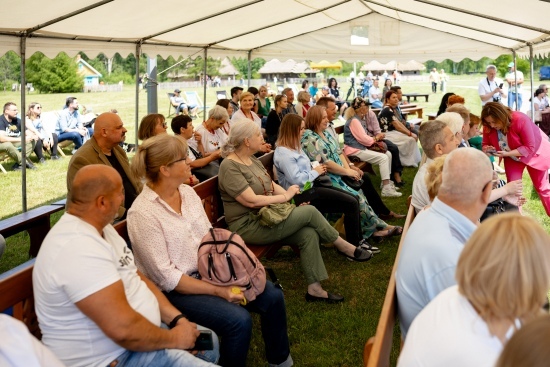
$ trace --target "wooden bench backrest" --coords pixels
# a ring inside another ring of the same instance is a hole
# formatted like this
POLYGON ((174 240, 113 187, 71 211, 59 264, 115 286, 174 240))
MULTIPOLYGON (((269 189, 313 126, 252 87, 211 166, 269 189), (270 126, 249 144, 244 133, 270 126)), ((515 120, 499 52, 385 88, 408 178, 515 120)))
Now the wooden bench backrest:
POLYGON ((411 224, 415 217, 415 208, 410 204, 411 198, 409 196, 409 208, 392 271, 385 296, 383 305, 375 335, 367 340, 365 345, 363 355, 364 367, 388 367, 390 364, 390 358, 393 342, 393 332, 397 317, 396 272, 400 254, 406 234, 411 224))

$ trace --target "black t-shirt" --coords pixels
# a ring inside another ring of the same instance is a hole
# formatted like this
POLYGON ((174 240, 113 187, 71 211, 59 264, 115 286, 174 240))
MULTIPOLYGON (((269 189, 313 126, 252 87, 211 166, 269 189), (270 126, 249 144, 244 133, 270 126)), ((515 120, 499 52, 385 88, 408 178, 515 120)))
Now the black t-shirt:
POLYGON ((106 156, 110 163, 113 168, 121 175, 123 183, 125 197, 124 206, 126 211, 122 219, 126 217, 128 211, 136 198, 138 194, 135 189, 132 183, 127 176, 123 168, 113 153, 110 156, 106 155, 106 156))
POLYGON ((5 131, 7 135, 7 136, 16 138, 20 137, 21 133, 21 120, 18 118, 13 119, 11 122, 8 122, 4 114, 0 115, 0 131, 5 131))

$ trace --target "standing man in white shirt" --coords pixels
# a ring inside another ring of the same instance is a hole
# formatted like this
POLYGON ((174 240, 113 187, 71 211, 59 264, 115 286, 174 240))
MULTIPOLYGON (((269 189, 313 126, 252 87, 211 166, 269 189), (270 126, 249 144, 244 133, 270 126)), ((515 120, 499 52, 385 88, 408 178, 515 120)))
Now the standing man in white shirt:
POLYGON ((508 72, 505 77, 507 83, 509 87, 508 90, 508 107, 512 109, 514 104, 516 101, 516 97, 517 95, 516 111, 520 111, 522 104, 522 85, 524 81, 524 76, 522 72, 516 69, 514 62, 508 63, 508 72))
POLYGON ((383 106, 382 101, 381 103, 382 92, 379 88, 379 81, 377 77, 375 80, 374 78, 373 84, 370 88, 368 94, 369 92, 369 101, 371 104, 373 109, 374 108, 382 108, 383 106))
POLYGON ((503 84, 502 80, 496 77, 497 69, 495 65, 488 65, 486 69, 486 78, 484 78, 479 82, 478 89, 478 93, 480 97, 482 106, 483 106, 488 102, 501 102, 502 98, 506 98, 506 94, 502 88, 503 84))
POLYGON ((437 92, 437 85, 440 81, 440 78, 439 73, 438 73, 436 68, 433 68, 430 73, 429 79, 431 83, 432 88, 432 92, 435 93, 437 92))

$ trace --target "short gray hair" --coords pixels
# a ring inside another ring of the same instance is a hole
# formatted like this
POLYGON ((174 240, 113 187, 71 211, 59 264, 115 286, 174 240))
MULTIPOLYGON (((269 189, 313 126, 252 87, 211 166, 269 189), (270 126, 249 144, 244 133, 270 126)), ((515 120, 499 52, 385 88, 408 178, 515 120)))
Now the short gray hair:
POLYGON ((221 106, 217 105, 216 105, 209 110, 208 114, 208 118, 210 119, 227 121, 229 118, 229 116, 226 109, 221 106))
POLYGON ((491 64, 492 65, 488 65, 486 68, 486 72, 492 69, 496 71, 497 69, 497 67, 496 66, 491 64))
POLYGON ((250 138, 256 134, 260 133, 260 129, 256 123, 250 119, 242 118, 232 122, 228 138, 226 142, 221 149, 221 156, 224 158, 239 148, 242 144, 246 138, 250 138))
POLYGON ((438 192, 438 196, 444 196, 448 198, 453 198, 453 201, 459 200, 467 204, 476 202, 482 194, 485 187, 491 180, 493 176, 492 164, 487 156, 480 151, 474 148, 459 148, 448 154, 443 168, 442 177, 442 183, 438 192))
POLYGON ((447 125, 450 128, 454 135, 458 133, 462 134, 462 130, 464 123, 464 121, 460 114, 456 112, 445 112, 438 116, 437 120, 441 121, 447 125))

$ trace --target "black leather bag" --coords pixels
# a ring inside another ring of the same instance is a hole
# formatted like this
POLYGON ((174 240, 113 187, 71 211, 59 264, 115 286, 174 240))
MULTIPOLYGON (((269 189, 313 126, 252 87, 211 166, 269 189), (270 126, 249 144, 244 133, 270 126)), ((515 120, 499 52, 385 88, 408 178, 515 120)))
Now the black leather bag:
POLYGON ((515 211, 519 211, 518 207, 505 201, 502 199, 498 199, 488 204, 488 205, 480 219, 481 222, 491 216, 501 214, 506 212, 515 211))
POLYGON ((345 184, 351 188, 356 191, 358 191, 360 190, 363 183, 364 182, 363 179, 357 180, 349 176, 342 176, 342 178, 345 184))
POLYGON ((313 186, 320 187, 332 187, 332 183, 330 177, 327 175, 319 175, 313 182, 313 186))

